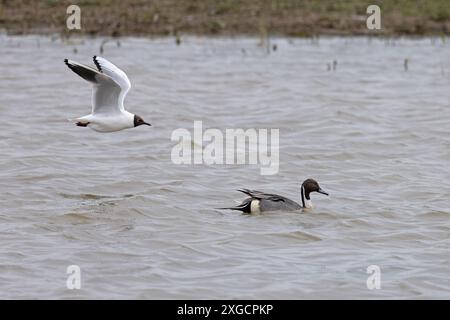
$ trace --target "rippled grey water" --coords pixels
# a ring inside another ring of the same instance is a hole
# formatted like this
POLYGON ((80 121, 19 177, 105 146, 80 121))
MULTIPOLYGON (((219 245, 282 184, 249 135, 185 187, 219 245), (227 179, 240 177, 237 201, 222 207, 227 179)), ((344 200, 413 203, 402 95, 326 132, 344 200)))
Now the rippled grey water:
POLYGON ((98 51, 102 39, 59 40, 48 37, 16 37, 0 36, 0 113, 2 121, 0 133, 0 298, 99 298, 152 299, 163 298, 287 298, 450 298, 450 209, 450 42, 439 39, 400 39, 390 41, 361 38, 323 38, 316 44, 308 40, 275 38, 277 50, 269 53, 258 45, 258 39, 185 38, 179 47, 172 38, 152 39, 125 38, 106 44, 103 55, 125 70, 133 83, 125 105, 154 125, 110 134, 101 134, 69 124, 66 120, 90 112, 90 86, 70 71, 62 61, 67 57, 87 64, 98 51), (177 128, 192 129, 194 120, 201 120, 207 128, 280 128, 280 170, 278 175, 261 176, 258 166, 177 166, 170 161, 172 131, 177 128), (281 194, 299 200, 301 180, 314 176, 332 196, 312 195, 316 208, 313 213, 270 213, 254 216, 213 209, 244 199, 235 189, 246 187, 281 194), (66 289, 66 267, 78 264, 82 273, 82 290, 66 289), (368 265, 381 267, 381 290, 368 290, 366 284, 368 265), (337 60, 337 70, 326 70, 333 60, 337 60), (403 69, 404 58, 409 59, 408 72, 403 69))

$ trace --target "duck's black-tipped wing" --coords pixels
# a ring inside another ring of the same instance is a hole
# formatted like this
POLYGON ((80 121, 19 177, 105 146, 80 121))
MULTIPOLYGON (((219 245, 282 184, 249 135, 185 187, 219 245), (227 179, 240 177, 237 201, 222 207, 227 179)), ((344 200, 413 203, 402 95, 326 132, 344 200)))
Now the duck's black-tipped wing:
POLYGON ((263 200, 268 200, 277 202, 282 201, 284 202, 287 198, 274 194, 270 194, 262 192, 256 190, 242 189, 237 190, 249 196, 254 199, 260 200, 265 199, 263 200))

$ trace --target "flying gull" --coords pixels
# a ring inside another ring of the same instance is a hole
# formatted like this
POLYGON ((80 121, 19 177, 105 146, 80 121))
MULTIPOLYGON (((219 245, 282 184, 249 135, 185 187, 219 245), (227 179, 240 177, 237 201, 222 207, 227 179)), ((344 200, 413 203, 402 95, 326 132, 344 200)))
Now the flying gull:
POLYGON ((92 102, 92 110, 91 114, 71 120, 76 123, 77 126, 88 127, 97 132, 113 132, 142 125, 152 126, 140 117, 125 110, 123 103, 126 95, 130 88, 131 84, 127 76, 123 71, 107 60, 101 57, 94 56, 93 59, 97 69, 84 65, 68 59, 64 60, 65 64, 73 71, 86 80, 92 83, 93 87, 92 102))

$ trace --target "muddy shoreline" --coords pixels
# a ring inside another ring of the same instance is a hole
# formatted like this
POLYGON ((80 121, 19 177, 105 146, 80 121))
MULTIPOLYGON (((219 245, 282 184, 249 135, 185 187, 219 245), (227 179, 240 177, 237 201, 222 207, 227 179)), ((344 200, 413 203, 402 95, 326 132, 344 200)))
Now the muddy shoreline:
POLYGON ((450 6, 445 0, 391 1, 371 1, 370 4, 378 4, 381 8, 382 30, 368 30, 366 24, 368 2, 357 0, 339 1, 287 0, 255 0, 237 1, 225 0, 221 1, 201 0, 194 1, 180 0, 167 0, 153 1, 131 0, 120 1, 110 0, 83 0, 76 3, 81 9, 81 30, 70 30, 66 27, 67 9, 74 1, 59 1, 55 0, 37 1, 24 0, 20 1, 0 0, 0 28, 11 34, 27 34, 31 33, 44 34, 56 33, 64 36, 81 35, 122 36, 176 36, 185 34, 230 36, 241 35, 265 36, 270 35, 305 37, 324 35, 362 35, 385 36, 415 35, 420 36, 450 36, 450 6))

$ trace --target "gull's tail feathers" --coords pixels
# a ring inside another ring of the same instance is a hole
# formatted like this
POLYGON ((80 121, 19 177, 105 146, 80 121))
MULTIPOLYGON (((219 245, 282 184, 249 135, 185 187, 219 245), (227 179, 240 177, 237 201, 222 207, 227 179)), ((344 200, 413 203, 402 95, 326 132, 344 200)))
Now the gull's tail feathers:
POLYGON ((91 123, 83 117, 79 118, 74 118, 66 119, 70 122, 76 125, 77 126, 86 127, 91 123))

